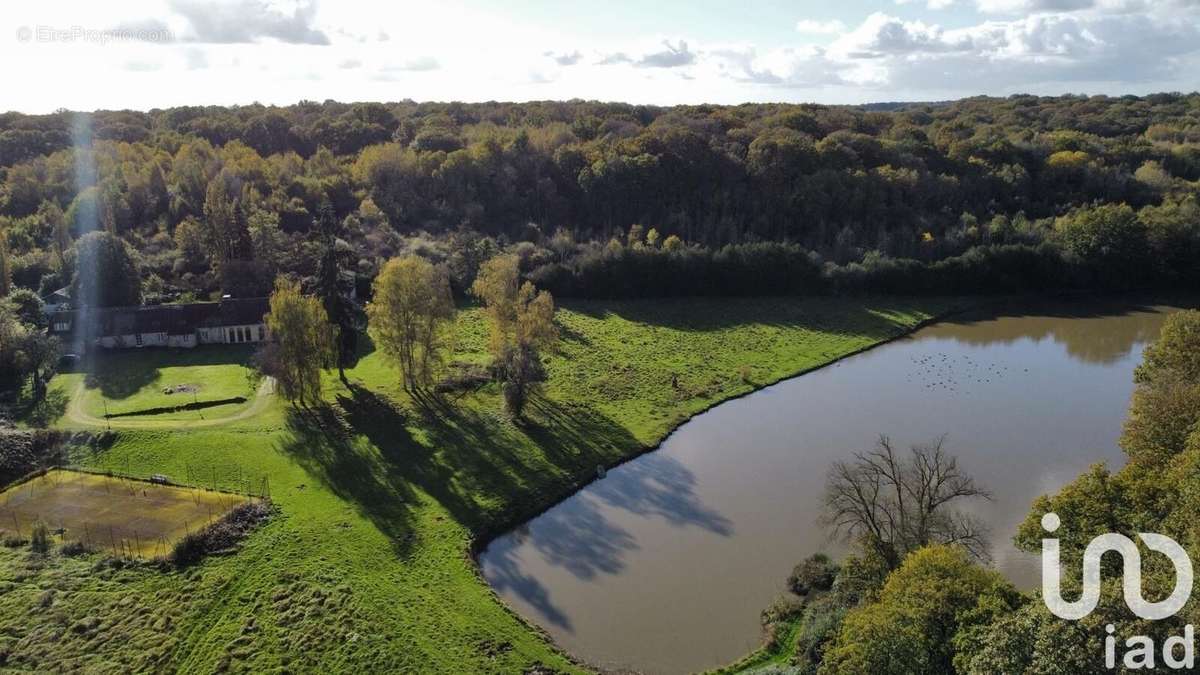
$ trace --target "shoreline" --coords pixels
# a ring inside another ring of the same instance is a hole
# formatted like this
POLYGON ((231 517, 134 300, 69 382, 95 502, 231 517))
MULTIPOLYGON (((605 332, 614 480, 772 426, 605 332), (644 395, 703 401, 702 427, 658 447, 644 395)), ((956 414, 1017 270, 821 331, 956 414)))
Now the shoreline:
MULTIPOLYGON (((604 466, 605 473, 660 449, 682 427, 694 419, 718 406, 755 394, 773 386, 834 365, 845 360, 908 337, 920 330, 955 316, 978 309, 986 303, 994 302, 996 298, 985 298, 972 302, 962 299, 963 304, 933 315, 880 340, 842 354, 831 359, 777 378, 768 382, 756 383, 749 390, 714 401, 680 419, 656 442, 604 466)), ((515 609, 498 594, 483 574, 478 558, 496 540, 544 514, 577 494, 602 477, 593 474, 588 480, 569 484, 568 489, 559 493, 545 506, 532 513, 524 514, 501 525, 473 535, 464 553, 477 578, 504 609, 572 663, 597 672, 603 671, 562 647, 547 630, 515 609)))

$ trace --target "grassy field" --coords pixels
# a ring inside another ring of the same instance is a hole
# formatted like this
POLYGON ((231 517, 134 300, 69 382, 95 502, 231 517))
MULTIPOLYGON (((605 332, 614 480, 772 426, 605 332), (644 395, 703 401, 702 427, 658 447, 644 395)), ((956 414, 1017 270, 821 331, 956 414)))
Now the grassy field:
MULTIPOLYGON (((192 671, 524 672, 575 671, 578 667, 499 602, 481 578, 468 554, 473 542, 533 515, 590 480, 597 464, 612 465, 653 445, 686 417, 724 400, 896 335, 950 306, 947 301, 890 299, 877 300, 789 299, 690 300, 569 304, 560 313, 563 340, 560 352, 547 358, 551 380, 523 424, 515 425, 499 414, 499 396, 492 388, 458 398, 413 400, 401 393, 395 372, 373 352, 349 372, 350 387, 329 376, 326 407, 300 413, 276 404, 261 414, 209 428, 123 430, 102 450, 78 450, 76 460, 100 468, 180 475, 205 464, 267 474, 279 513, 248 539, 238 555, 215 557, 183 573, 56 556, 41 560, 23 549, 0 549, 0 663, 19 670, 49 667, 102 671, 161 669, 192 671)), ((485 330, 477 310, 460 314, 456 359, 484 360, 485 330)))
POLYGON ((156 418, 184 420, 197 418, 197 411, 161 412, 164 408, 229 401, 225 404, 203 409, 207 418, 233 415, 246 406, 253 394, 255 383, 247 365, 253 349, 247 345, 223 345, 192 349, 151 349, 99 352, 95 356, 89 373, 66 373, 55 379, 55 388, 73 396, 80 383, 84 385, 78 406, 91 417, 103 417, 106 413, 123 416, 142 411, 158 411, 156 418))
POLYGON ((248 500, 236 494, 163 485, 96 474, 56 469, 9 488, 0 494, 0 534, 28 537, 34 524, 40 522, 55 532, 55 542, 80 542, 92 549, 109 551, 114 555, 127 555, 148 558, 167 556, 180 538, 219 519, 231 509, 248 500))

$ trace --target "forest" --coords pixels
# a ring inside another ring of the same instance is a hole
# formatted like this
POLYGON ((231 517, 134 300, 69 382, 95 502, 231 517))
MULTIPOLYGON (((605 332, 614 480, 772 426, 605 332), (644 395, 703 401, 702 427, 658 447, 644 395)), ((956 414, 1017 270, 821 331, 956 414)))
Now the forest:
MULTIPOLYGON (((681 296, 893 294, 964 295, 1068 290, 1195 289, 1200 275, 1200 93, 1140 96, 1026 96, 864 107, 773 104, 657 107, 577 101, 523 103, 338 103, 0 115, 0 300, 0 392, 29 386, 31 402, 46 397, 63 347, 47 336, 43 304, 64 290, 74 306, 105 307, 272 295, 267 323, 274 338, 252 364, 278 381, 280 395, 295 404, 260 442, 263 459, 298 485, 327 468, 310 449, 328 447, 348 495, 371 507, 405 501, 396 487, 412 478, 448 504, 417 515, 449 532, 446 558, 417 555, 400 562, 463 573, 438 600, 473 593, 451 643, 477 647, 475 617, 484 614, 529 653, 500 654, 512 664, 550 650, 498 606, 462 553, 468 538, 495 528, 635 452, 708 404, 758 386, 755 375, 812 366, 851 346, 808 345, 802 361, 764 352, 756 371, 745 356, 722 377, 702 382, 674 370, 677 353, 703 355, 760 344, 743 335, 716 348, 664 347, 656 377, 636 378, 571 325, 590 327, 621 348, 652 352, 660 332, 628 338, 644 322, 569 310, 556 319, 559 298, 643 299, 681 296), (625 434, 587 453, 560 450, 602 435, 591 428, 561 439, 546 416, 560 405, 547 391, 574 405, 593 396, 626 396, 644 434, 625 434), (333 405, 370 436, 345 444, 319 416, 333 405), (597 380, 566 376, 560 349, 579 349, 573 360, 603 374, 597 380), (365 372, 413 409, 402 414, 362 385, 365 372), (422 413, 443 393, 484 392, 437 409, 454 425, 422 413), (470 360, 445 364, 464 325, 470 360), (463 475, 487 503, 452 494, 463 475), (363 332, 386 362, 357 357, 363 332), (486 464, 515 452, 533 468, 486 464), (653 389, 667 403, 645 405, 638 387, 653 389), (392 440, 405 421, 419 432, 407 440, 392 440), (470 450, 442 457, 425 445, 470 450), (387 448, 356 464, 357 451, 387 448), (606 320, 629 332, 599 333, 606 320), (450 428, 487 431, 450 437, 450 428), (495 402, 512 422, 497 423, 495 402), (320 371, 338 369, 340 386, 320 371)), ((924 528, 853 537, 857 549, 838 564, 819 556, 801 563, 788 584, 808 602, 767 610, 791 628, 798 672, 1095 672, 1104 622, 1128 632, 1144 628, 1119 609, 1116 583, 1105 585, 1102 610, 1081 627, 1059 621, 959 547, 971 533, 922 516, 924 528)), ((1194 549, 1200 398, 1196 370, 1200 314, 1185 312, 1170 320, 1141 369, 1121 445, 1130 462, 1117 471, 1097 467, 1034 505, 1015 540, 1028 553, 1040 545, 1040 517, 1051 510, 1073 518, 1060 537, 1073 561, 1097 532, 1163 531, 1194 549)), ((896 474, 928 475, 951 499, 979 493, 934 446, 900 461, 883 440, 879 449, 858 459, 896 474)), ((836 522, 872 516, 847 498, 861 484, 887 485, 877 474, 843 463, 828 502, 836 522)), ((442 638, 422 599, 380 603, 397 623, 442 638)), ((398 629, 390 659, 456 658, 470 649, 412 649, 411 636, 398 629)), ((242 452, 218 431, 197 433, 183 453, 242 452)), ((1160 639, 1197 615, 1194 606, 1150 632, 1160 639)), ((692 313, 681 324, 736 311, 729 300, 692 313)), ((137 454, 148 436, 118 436, 117 453, 137 454)), ((426 585, 383 583, 369 585, 403 593, 426 585)), ((1168 575, 1155 567, 1147 588, 1159 591, 1168 575)), ((812 334, 850 335, 831 322, 812 334)), ((291 555, 308 555, 307 542, 296 538, 291 555)), ((770 341, 773 350, 801 342, 791 337, 770 341)), ((892 481, 895 491, 933 492, 892 481)), ((301 496, 280 500, 300 509, 301 496)))
POLYGON ((94 301, 99 304, 135 304, 268 294, 278 273, 315 284, 322 240, 331 229, 363 295, 386 259, 412 253, 446 266, 456 296, 465 295, 481 262, 504 250, 519 256, 522 275, 560 297, 637 297, 763 293, 926 292, 947 293, 1195 285, 1200 247, 1200 94, 1144 96, 980 97, 948 103, 853 107, 773 104, 656 107, 579 101, 522 103, 300 103, 292 106, 186 107, 159 110, 0 116, 0 295, 21 287, 42 296, 73 285, 80 237, 96 229, 126 244, 102 246, 101 276, 138 279, 94 301))

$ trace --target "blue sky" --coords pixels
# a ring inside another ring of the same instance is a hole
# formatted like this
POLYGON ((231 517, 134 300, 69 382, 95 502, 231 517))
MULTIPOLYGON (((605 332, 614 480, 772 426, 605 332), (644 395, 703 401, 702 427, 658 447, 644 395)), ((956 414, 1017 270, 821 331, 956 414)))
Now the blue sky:
POLYGON ((368 0, 167 0, 93 2, 44 0, 8 3, 0 23, 0 54, 10 66, 0 98, 0 108, 36 112, 56 109, 147 108, 186 104, 292 103, 299 100, 519 100, 582 98, 659 104, 770 101, 845 103, 903 100, 936 100, 982 94, 1136 93, 1200 88, 1200 0, 908 0, 816 2, 682 0, 581 2, 449 0, 434 2, 376 2, 368 0))

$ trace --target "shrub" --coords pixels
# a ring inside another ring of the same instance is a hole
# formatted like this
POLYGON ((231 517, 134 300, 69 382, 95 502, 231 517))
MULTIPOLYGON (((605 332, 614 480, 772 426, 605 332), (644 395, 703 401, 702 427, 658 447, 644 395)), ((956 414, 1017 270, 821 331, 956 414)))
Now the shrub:
POLYGON ((832 595, 825 595, 810 602, 804 612, 797 631, 795 649, 797 661, 805 666, 801 671, 806 673, 815 672, 823 659, 826 647, 836 635, 849 608, 832 595))
POLYGON ((50 536, 49 531, 45 524, 39 522, 33 526, 30 539, 30 547, 33 552, 43 556, 48 553, 50 549, 50 536))
POLYGON ((64 556, 73 557, 83 555, 90 552, 90 549, 81 541, 73 541, 62 544, 60 551, 64 556))
POLYGON ((812 591, 826 591, 832 587, 838 572, 838 566, 830 560, 828 556, 822 553, 815 553, 794 567, 787 581, 788 588, 798 595, 805 595, 812 591))
POLYGON ((763 627, 778 623, 799 615, 803 610, 806 603, 801 599, 786 595, 779 595, 768 608, 762 611, 760 618, 763 627))
POLYGON ((196 563, 206 554, 228 550, 233 547, 271 513, 270 502, 256 501, 246 503, 234 508, 220 520, 197 532, 190 533, 176 543, 168 559, 178 567, 186 567, 196 563))
POLYGON ((801 614, 804 610, 805 605, 804 600, 790 595, 785 594, 776 598, 769 607, 762 612, 760 616, 761 623, 764 628, 764 637, 763 648, 770 651, 775 651, 781 647, 780 641, 786 634, 785 622, 801 614))
POLYGON ((172 550, 171 559, 174 564, 179 567, 186 567, 196 563, 207 553, 206 538, 203 532, 188 533, 176 543, 172 550))
POLYGON ((832 586, 833 593, 843 605, 854 605, 864 601, 873 600, 881 589, 888 573, 886 563, 874 552, 866 552, 861 556, 851 555, 844 560, 832 586))

